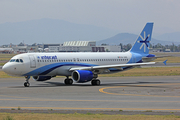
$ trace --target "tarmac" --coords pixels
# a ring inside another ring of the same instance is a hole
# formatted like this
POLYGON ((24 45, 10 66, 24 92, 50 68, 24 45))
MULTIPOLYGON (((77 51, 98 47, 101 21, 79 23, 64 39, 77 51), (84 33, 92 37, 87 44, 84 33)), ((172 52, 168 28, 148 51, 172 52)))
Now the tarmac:
POLYGON ((11 110, 17 109, 26 110, 49 110, 82 111, 128 111, 132 111, 136 112, 139 111, 150 112, 154 111, 165 112, 175 112, 180 113, 180 76, 153 76, 151 77, 104 77, 98 78, 102 81, 100 86, 91 86, 91 82, 81 84, 79 83, 75 83, 70 86, 65 85, 63 77, 54 78, 48 81, 42 82, 38 82, 31 79, 30 80, 31 87, 24 87, 25 78, 0 78, 0 109, 11 110))

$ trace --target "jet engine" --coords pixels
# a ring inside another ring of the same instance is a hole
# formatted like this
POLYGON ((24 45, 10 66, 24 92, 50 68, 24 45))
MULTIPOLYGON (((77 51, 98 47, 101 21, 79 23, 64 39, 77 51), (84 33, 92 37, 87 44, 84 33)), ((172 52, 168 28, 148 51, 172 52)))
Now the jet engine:
POLYGON ((49 76, 32 76, 34 80, 39 81, 44 81, 49 80, 53 77, 49 76))
POLYGON ((76 70, 72 72, 72 79, 77 82, 80 83, 82 83, 90 81, 93 79, 93 75, 92 71, 86 70, 76 70))

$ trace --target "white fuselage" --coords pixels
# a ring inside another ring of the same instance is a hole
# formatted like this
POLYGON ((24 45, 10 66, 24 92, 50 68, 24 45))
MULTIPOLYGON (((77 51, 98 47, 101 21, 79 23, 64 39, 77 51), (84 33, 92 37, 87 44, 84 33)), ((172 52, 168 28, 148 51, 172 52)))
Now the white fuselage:
POLYGON ((130 52, 103 52, 95 52, 97 53, 89 52, 81 52, 77 53, 30 53, 20 54, 15 56, 7 63, 3 66, 5 72, 12 75, 25 76, 34 76, 39 75, 52 76, 61 75, 65 76, 69 76, 72 74, 68 70, 73 67, 83 67, 92 66, 107 65, 122 64, 131 63, 135 63, 137 59, 132 60, 132 53, 130 52), (18 58, 19 62, 16 62, 18 58))

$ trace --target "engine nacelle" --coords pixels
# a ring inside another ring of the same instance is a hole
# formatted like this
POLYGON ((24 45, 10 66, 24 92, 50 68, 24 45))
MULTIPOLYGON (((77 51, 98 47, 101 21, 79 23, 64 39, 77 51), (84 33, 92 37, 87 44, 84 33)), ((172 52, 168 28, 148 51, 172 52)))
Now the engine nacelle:
POLYGON ((90 81, 93 79, 93 75, 92 71, 86 70, 75 70, 77 71, 73 71, 72 74, 72 79, 77 82, 80 83, 82 83, 90 81))
POLYGON ((44 81, 49 80, 53 77, 49 76, 32 76, 35 81, 44 81))

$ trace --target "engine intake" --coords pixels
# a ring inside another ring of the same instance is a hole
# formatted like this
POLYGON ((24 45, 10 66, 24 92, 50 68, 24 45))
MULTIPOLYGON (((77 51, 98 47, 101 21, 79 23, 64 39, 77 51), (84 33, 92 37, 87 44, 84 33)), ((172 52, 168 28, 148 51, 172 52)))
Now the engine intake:
POLYGON ((49 76, 33 76, 33 79, 36 81, 46 81, 51 79, 53 77, 49 76))
POLYGON ((72 74, 72 79, 77 82, 80 83, 82 83, 90 81, 93 79, 93 75, 92 71, 86 70, 75 70, 77 71, 73 71, 72 74))

